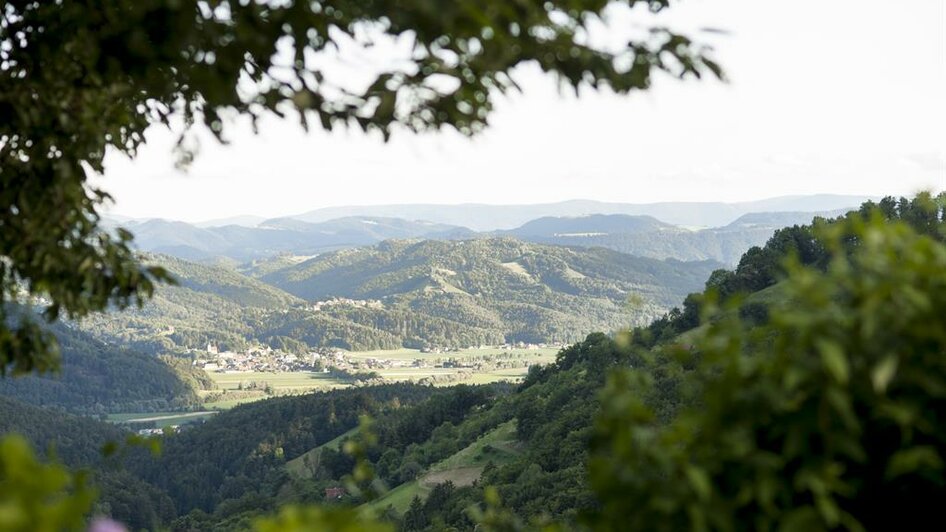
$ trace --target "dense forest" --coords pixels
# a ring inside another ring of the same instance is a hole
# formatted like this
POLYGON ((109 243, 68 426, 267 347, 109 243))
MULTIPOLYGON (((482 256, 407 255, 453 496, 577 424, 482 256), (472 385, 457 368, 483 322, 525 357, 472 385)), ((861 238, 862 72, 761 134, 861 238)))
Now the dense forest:
POLYGON ((37 376, 25 376, 14 379, 0 379, 0 394, 34 405, 52 407, 82 414, 97 415, 115 412, 151 412, 173 410, 188 410, 199 406, 197 390, 212 388, 212 383, 202 370, 194 369, 188 361, 168 356, 158 357, 104 342, 70 326, 58 324, 53 328, 62 352, 63 362, 59 372, 37 376))

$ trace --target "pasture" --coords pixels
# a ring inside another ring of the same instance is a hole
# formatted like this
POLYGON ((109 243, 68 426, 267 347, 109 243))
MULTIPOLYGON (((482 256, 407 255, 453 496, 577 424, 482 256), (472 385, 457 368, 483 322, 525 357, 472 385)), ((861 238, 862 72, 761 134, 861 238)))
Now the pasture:
MULTIPOLYGON (((493 347, 480 349, 467 349, 442 353, 423 353, 414 349, 382 350, 344 353, 346 359, 361 366, 360 371, 374 371, 386 382, 431 382, 437 386, 449 386, 457 384, 486 384, 504 381, 519 381, 527 374, 529 365, 541 365, 553 362, 558 349, 553 348, 504 350, 493 347), (480 369, 468 367, 440 367, 445 364, 466 366, 480 364, 480 369), (424 363, 418 366, 412 364, 419 359, 424 363), (370 359, 373 367, 367 368, 370 359), (521 367, 500 367, 511 365, 521 367)), ((327 373, 315 372, 269 372, 246 371, 242 372, 207 372, 216 385, 216 391, 203 393, 210 398, 203 407, 215 410, 231 408, 236 405, 269 397, 343 388, 351 385, 327 373)))

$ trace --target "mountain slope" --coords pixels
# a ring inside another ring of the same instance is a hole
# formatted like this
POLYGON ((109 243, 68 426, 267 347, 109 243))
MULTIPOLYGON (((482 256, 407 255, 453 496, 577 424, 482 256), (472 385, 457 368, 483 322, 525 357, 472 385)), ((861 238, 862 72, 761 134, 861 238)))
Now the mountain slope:
POLYGON ((62 359, 61 373, 56 374, 0 379, 0 394, 35 406, 49 406, 84 414, 161 411, 194 407, 200 403, 195 390, 210 384, 202 372, 192 370, 190 364, 168 358, 164 359, 142 354, 96 340, 87 334, 63 325, 57 325, 53 329, 60 344, 62 359))
POLYGON ((812 212, 856 207, 870 198, 863 196, 852 196, 821 194, 804 196, 786 196, 754 201, 732 203, 712 202, 669 202, 641 204, 603 202, 590 200, 574 200, 555 203, 516 205, 463 204, 452 205, 418 204, 328 207, 292 216, 296 219, 313 223, 349 216, 382 216, 414 219, 419 218, 435 222, 463 226, 479 231, 509 230, 541 217, 581 216, 599 214, 648 215, 670 224, 686 226, 716 227, 728 224, 744 214, 755 212, 812 212))
POLYGON ((402 334, 412 341, 411 319, 432 318, 445 327, 451 325, 497 332, 508 341, 557 342, 574 340, 595 329, 608 329, 645 321, 682 301, 686 294, 701 287, 708 274, 719 265, 712 262, 683 263, 634 257, 603 249, 569 249, 498 238, 461 241, 388 241, 374 247, 337 251, 264 275, 261 279, 311 302, 342 298, 378 302, 373 304, 337 304, 320 308, 319 315, 345 318, 367 326, 402 334), (633 299, 637 307, 627 305, 633 299))
POLYGON ((533 220, 506 233, 519 238, 540 237, 551 237, 576 235, 625 233, 640 233, 662 231, 678 232, 683 231, 678 227, 662 222, 651 216, 634 216, 618 214, 610 215, 596 214, 579 217, 545 217, 533 220))
POLYGON ((135 236, 135 244, 143 251, 168 254, 190 260, 204 260, 221 257, 244 261, 266 257, 281 253, 311 254, 332 249, 374 244, 386 239, 399 238, 437 237, 443 235, 469 235, 469 230, 456 226, 404 219, 375 217, 347 217, 319 223, 312 223, 290 218, 267 219, 252 227, 242 225, 202 226, 156 219, 141 222, 129 221, 125 225, 135 236))
POLYGON ((156 354, 179 351, 190 348, 205 348, 208 343, 215 343, 223 349, 237 349, 245 346, 248 340, 254 338, 258 323, 267 316, 302 303, 299 299, 276 288, 226 268, 194 263, 168 256, 154 255, 146 257, 147 262, 165 267, 179 282, 178 286, 162 285, 156 288, 153 298, 142 307, 88 316, 80 325, 83 329, 102 339, 125 343, 143 352, 156 354))
POLYGON ((507 233, 529 241, 556 245, 577 246, 599 246, 634 255, 656 258, 675 258, 681 260, 714 260, 734 265, 747 249, 764 244, 780 227, 809 223, 817 216, 829 218, 844 214, 844 209, 824 212, 769 212, 744 214, 729 224, 722 227, 692 231, 660 222, 652 218, 621 215, 599 215, 574 218, 545 218, 528 223, 507 233))

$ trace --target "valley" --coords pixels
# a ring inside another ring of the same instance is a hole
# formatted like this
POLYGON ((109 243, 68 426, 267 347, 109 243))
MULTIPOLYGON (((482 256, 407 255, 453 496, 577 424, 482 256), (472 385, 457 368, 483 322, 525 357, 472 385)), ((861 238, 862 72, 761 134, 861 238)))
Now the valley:
MULTIPOLYGON (((107 415, 108 421, 127 424, 148 434, 148 429, 169 426, 173 428, 193 422, 200 422, 217 411, 229 409, 238 405, 269 398, 352 387, 402 382, 439 386, 451 386, 457 384, 488 384, 500 382, 518 383, 527 375, 529 367, 552 363, 561 347, 535 346, 520 347, 506 345, 455 350, 435 353, 412 349, 353 352, 335 351, 328 355, 313 354, 312 365, 294 361, 294 369, 286 367, 269 370, 225 369, 215 362, 205 362, 203 368, 213 386, 197 392, 200 403, 193 406, 198 411, 120 413, 107 415), (321 362, 316 372, 313 364, 317 361, 331 361, 331 367, 321 362)), ((269 363, 258 359, 251 362, 269 367, 269 363)))
MULTIPOLYGON (((329 508, 355 508, 409 530, 473 527, 467 508, 487 502, 489 485, 510 511, 573 523, 577 511, 594 507, 601 471, 588 465, 610 457, 595 446, 603 433, 623 430, 628 423, 651 423, 659 431, 693 409, 692 346, 711 351, 725 345, 712 337, 728 321, 772 335, 770 316, 791 315, 798 293, 787 289, 785 256, 793 256, 813 272, 823 268, 831 251, 811 236, 821 228, 794 225, 779 230, 760 248, 748 249, 731 271, 714 262, 643 258, 606 249, 537 244, 510 237, 466 240, 397 240, 288 260, 283 256, 227 267, 147 254, 147 261, 167 267, 178 283, 160 288, 149 306, 57 325, 55 332, 65 354, 62 374, 0 381, 0 429, 64 441, 68 465, 94 468, 114 517, 148 528, 170 524, 174 530, 242 530, 256 517, 288 504, 319 502, 329 508), (96 450, 129 434, 140 436, 143 443, 121 451, 119 474, 96 450), (701 305, 718 296, 726 308, 707 324, 700 321, 701 305), (608 418, 617 403, 647 409, 640 419, 608 418), (371 484, 353 484, 349 475, 363 463, 371 466, 371 484), (47 419, 42 431, 29 422, 32 417, 47 419), (160 456, 147 451, 148 442, 161 446, 160 456), (641 380, 623 384, 629 370, 641 380)), ((921 221, 912 222, 938 236, 936 228, 921 221)), ((854 224, 862 214, 856 211, 845 216, 854 224)))
POLYGON ((3 2, 0 12, 0 532, 855 532, 935 529, 946 488, 946 24, 942 1, 725 2, 543 0, 434 2, 429 0, 108 0, 3 2))
MULTIPOLYGON (((522 381, 531 367, 550 364, 559 350, 595 331, 613 331, 650 323, 700 289, 713 272, 725 264, 711 260, 680 261, 672 256, 729 256, 723 254, 683 251, 682 238, 705 244, 713 239, 645 215, 601 214, 591 216, 538 218, 513 229, 477 234, 455 225, 390 218, 347 218, 316 223, 288 218, 263 222, 258 229, 205 227, 199 230, 217 232, 187 236, 194 245, 230 238, 230 244, 208 254, 143 254, 145 262, 165 268, 177 282, 159 288, 146 307, 94 315, 77 322, 67 322, 54 330, 66 353, 62 374, 0 382, 0 393, 35 405, 54 406, 143 429, 203 422, 213 412, 268 398, 398 382, 440 386, 522 381), (165 387, 139 387, 132 371, 117 379, 118 365, 104 366, 89 355, 102 352, 138 361, 140 374, 165 387), (260 247, 260 242, 278 243, 284 231, 296 236, 286 242, 321 242, 319 235, 337 235, 330 248, 260 247), (641 250, 641 246, 621 244, 628 239, 670 246, 664 253, 650 246, 652 258, 607 249, 641 250), (255 252, 227 255, 235 246, 255 252), (107 390, 91 391, 100 382, 110 382, 107 390), (286 254, 287 250, 312 252, 308 255, 286 254)), ((786 212, 745 215, 713 232, 738 234, 727 253, 742 252, 752 241, 767 236, 775 225, 810 219, 811 214, 786 212)), ((145 247, 172 253, 182 249, 171 241, 192 233, 188 224, 177 224, 162 233, 163 245, 151 244, 165 222, 129 223, 145 247)))

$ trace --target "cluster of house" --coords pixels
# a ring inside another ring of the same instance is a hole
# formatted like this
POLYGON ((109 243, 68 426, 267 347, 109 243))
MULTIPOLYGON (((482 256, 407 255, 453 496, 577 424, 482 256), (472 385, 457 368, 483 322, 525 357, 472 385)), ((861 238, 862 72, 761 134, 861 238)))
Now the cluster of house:
POLYGON ((137 430, 136 433, 140 436, 148 437, 153 436, 159 436, 164 434, 168 431, 175 433, 181 432, 182 426, 180 425, 170 425, 164 428, 142 428, 137 430))
MULTIPOLYGON (((434 367, 438 368, 483 369, 496 369, 522 367, 529 363, 512 359, 515 355, 509 351, 534 350, 561 346, 540 343, 536 344, 519 342, 493 346, 470 347, 465 349, 496 350, 501 352, 479 357, 466 356, 454 358, 417 358, 412 360, 376 358, 355 358, 348 356, 346 352, 335 348, 321 348, 299 355, 266 346, 256 346, 243 352, 221 351, 216 344, 210 343, 205 350, 195 353, 194 365, 209 372, 320 372, 327 373, 334 369, 349 371, 370 371, 411 367, 416 368, 434 367)), ((427 348, 420 351, 425 354, 447 354, 460 351, 456 348, 427 348)))
POLYGON ((300 355, 286 352, 266 346, 257 346, 244 352, 220 351, 215 344, 209 344, 204 352, 199 353, 192 364, 206 371, 223 372, 283 372, 306 371, 322 371, 327 372, 329 367, 338 367, 345 362, 343 352, 338 350, 321 350, 300 355))
POLYGON ((345 306, 365 308, 376 309, 383 309, 384 307, 382 302, 378 300, 358 300, 346 298, 336 298, 338 297, 323 301, 317 301, 311 304, 307 308, 310 310, 317 312, 330 307, 337 306, 345 306))

